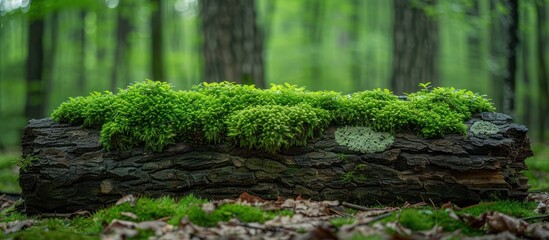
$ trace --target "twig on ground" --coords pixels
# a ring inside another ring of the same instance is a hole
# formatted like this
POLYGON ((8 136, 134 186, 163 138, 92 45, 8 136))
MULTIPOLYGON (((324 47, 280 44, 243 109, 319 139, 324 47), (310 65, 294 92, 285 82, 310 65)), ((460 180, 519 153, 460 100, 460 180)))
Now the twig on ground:
POLYGON ((364 206, 353 204, 346 202, 342 202, 342 205, 346 207, 358 210, 367 211, 378 210, 382 210, 384 209, 378 208, 369 208, 364 206))
POLYGON ((529 221, 536 220, 545 219, 549 219, 549 214, 544 214, 546 215, 541 215, 528 217, 520 218, 520 220, 529 221))

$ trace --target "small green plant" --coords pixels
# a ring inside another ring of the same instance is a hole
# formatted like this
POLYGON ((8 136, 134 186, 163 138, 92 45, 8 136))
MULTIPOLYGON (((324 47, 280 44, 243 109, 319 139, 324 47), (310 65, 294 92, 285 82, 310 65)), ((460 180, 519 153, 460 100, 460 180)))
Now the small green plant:
POLYGON ((26 155, 19 158, 16 164, 23 172, 32 164, 32 162, 38 159, 36 156, 28 155, 26 155))
MULTIPOLYGON (((441 137, 449 133, 465 133, 466 129, 464 122, 474 113, 495 110, 491 102, 483 96, 468 91, 451 88, 431 88, 425 83, 422 90, 408 95, 407 101, 402 101, 390 91, 378 89, 359 92, 348 95, 330 91, 311 92, 294 85, 274 85, 269 89, 262 90, 249 85, 242 85, 225 82, 219 83, 203 83, 194 87, 189 91, 176 91, 167 83, 148 80, 143 82, 133 84, 115 94, 110 92, 94 92, 85 97, 70 98, 53 111, 52 118, 57 121, 83 125, 87 127, 101 127, 100 140, 106 149, 130 149, 136 146, 141 146, 154 151, 162 151, 167 145, 182 141, 193 144, 202 144, 226 142, 243 147, 266 150, 272 152, 293 146, 302 146, 324 130, 330 125, 367 127, 375 132, 395 133, 405 131, 416 132, 427 138, 441 137)), ((350 146, 361 151, 378 151, 389 142, 390 137, 386 136, 373 148, 363 144, 350 146)))
POLYGON ((354 181, 359 182, 363 182, 367 179, 366 178, 364 175, 356 173, 356 171, 362 171, 366 169, 366 165, 364 164, 358 164, 354 169, 350 171, 345 173, 342 177, 342 180, 346 182, 350 182, 354 181))

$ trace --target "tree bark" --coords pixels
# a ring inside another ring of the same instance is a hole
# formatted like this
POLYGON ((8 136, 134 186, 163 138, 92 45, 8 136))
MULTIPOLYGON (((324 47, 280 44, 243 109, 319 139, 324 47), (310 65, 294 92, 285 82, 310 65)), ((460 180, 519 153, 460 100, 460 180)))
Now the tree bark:
POLYGON ((504 81, 504 89, 503 108, 503 112, 510 115, 514 117, 515 115, 515 101, 516 83, 517 61, 517 50, 519 42, 518 34, 519 34, 518 26, 519 22, 518 9, 518 4, 517 0, 508 0, 509 22, 507 32, 509 36, 506 44, 507 52, 507 63, 506 68, 508 72, 505 76, 504 81))
POLYGON ((361 66, 362 61, 363 57, 361 55, 359 50, 361 29, 364 28, 364 24, 361 22, 360 15, 362 8, 362 0, 352 0, 351 2, 352 8, 350 16, 350 22, 351 26, 349 32, 349 36, 352 48, 351 53, 351 74, 354 87, 354 91, 361 91, 365 90, 364 83, 364 79, 362 79, 362 70, 363 66, 361 66))
POLYGON ((503 109, 504 103, 504 84, 503 80, 509 72, 505 68, 505 61, 508 55, 506 47, 506 42, 508 42, 509 34, 504 34, 508 28, 508 20, 506 16, 502 14, 498 7, 498 4, 502 4, 502 0, 491 0, 490 3, 491 20, 490 25, 490 62, 491 88, 492 90, 491 95, 497 109, 503 109))
MULTIPOLYGON (((129 35, 131 31, 131 25, 128 12, 129 4, 122 4, 117 7, 116 34, 116 45, 114 58, 115 56, 114 65, 111 71, 111 91, 116 92, 119 80, 120 78, 125 82, 128 76, 124 76, 120 73, 124 73, 123 70, 127 68, 127 62, 125 57, 127 54, 127 50, 129 46, 129 35)), ((154 68, 155 56, 153 56, 153 70, 154 68)), ((154 77, 153 77, 154 80, 159 79, 154 77)), ((155 76, 154 71, 153 72, 153 76, 155 76)), ((153 53, 154 51, 154 45, 153 47, 153 53)))
POLYGON ((309 20, 307 29, 309 30, 308 34, 310 43, 310 66, 311 64, 310 71, 311 83, 317 85, 322 81, 322 59, 321 55, 322 49, 323 35, 325 26, 324 22, 325 14, 325 1, 320 1, 312 0, 307 2, 304 6, 304 12, 308 11, 312 11, 310 20, 309 20))
POLYGON ((47 75, 44 81, 44 89, 45 87, 44 96, 44 104, 48 103, 51 95, 53 84, 55 77, 55 69, 57 60, 58 46, 59 40, 58 40, 60 12, 51 12, 49 19, 49 27, 50 33, 48 55, 47 53, 48 61, 44 64, 45 66, 44 72, 47 75))
POLYGON ((78 91, 81 95, 85 95, 86 83, 86 56, 87 50, 86 52, 87 47, 86 42, 86 18, 87 14, 86 10, 79 10, 79 16, 81 27, 78 31, 79 45, 80 49, 79 50, 80 55, 78 60, 79 62, 77 83, 78 91))
POLYGON ((200 12, 202 21, 204 66, 204 80, 207 82, 215 82, 226 81, 247 84, 254 84, 261 89, 265 87, 263 60, 263 35, 256 23, 256 17, 255 0, 226 0, 222 1, 214 0, 201 0, 200 3, 200 12))
POLYGON ((165 75, 164 64, 163 41, 164 38, 162 29, 164 28, 162 19, 163 11, 162 0, 150 0, 153 8, 151 22, 151 44, 152 56, 151 60, 152 68, 152 80, 162 81, 166 81, 165 75))
POLYGON ((44 61, 44 19, 35 18, 29 20, 27 51, 28 49, 26 64, 26 73, 25 77, 26 81, 26 91, 25 116, 29 119, 40 118, 44 116, 46 103, 43 71, 44 61))
MULTIPOLYGON (((403 0, 393 0, 393 56, 391 85, 392 89, 396 94, 400 94, 414 92, 419 89, 419 83, 423 83, 430 82, 434 85, 438 85, 439 79, 437 65, 439 42, 439 38, 438 23, 433 17, 427 16, 424 10, 413 5, 413 1, 403 0)), ((428 5, 435 5, 437 0, 422 0, 421 3, 428 5)))
POLYGON ((452 134, 440 139, 423 139, 412 133, 396 133, 394 143, 383 152, 371 153, 356 152, 338 144, 334 137, 335 127, 330 128, 321 136, 304 147, 286 149, 275 154, 271 154, 256 150, 243 149, 223 144, 194 146, 178 143, 169 147, 160 153, 146 152, 140 147, 127 151, 104 151, 99 141, 99 130, 56 123, 49 119, 32 120, 24 132, 22 143, 23 159, 30 164, 21 170, 19 179, 27 213, 54 212, 72 212, 80 210, 92 210, 112 204, 124 195, 133 194, 157 197, 166 195, 181 196, 192 193, 205 198, 218 199, 238 197, 243 191, 268 199, 274 199, 278 196, 293 197, 301 195, 305 198, 347 201, 362 204, 382 204, 425 201, 439 203, 450 201, 459 205, 473 204, 492 197, 522 199, 527 196, 527 179, 523 174, 525 158, 532 155, 526 127, 514 124, 508 115, 496 113, 481 113, 466 123, 469 127, 481 120, 495 124, 498 132, 491 135, 477 135, 470 133, 466 136, 452 134))
POLYGON ((547 73, 547 65, 545 56, 547 52, 546 43, 547 45, 547 27, 546 20, 547 22, 546 12, 547 10, 545 1, 539 1, 537 7, 537 41, 538 55, 537 53, 538 86, 539 106, 538 123, 539 139, 542 143, 546 141, 545 134, 546 128, 545 126, 549 112, 548 101, 549 103, 549 77, 547 73))

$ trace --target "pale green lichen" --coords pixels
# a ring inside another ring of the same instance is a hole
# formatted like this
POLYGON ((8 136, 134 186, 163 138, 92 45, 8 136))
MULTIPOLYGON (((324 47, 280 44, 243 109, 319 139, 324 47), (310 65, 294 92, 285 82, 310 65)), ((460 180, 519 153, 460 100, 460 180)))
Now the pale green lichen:
POLYGON ((490 122, 484 121, 477 121, 471 126, 470 131, 474 136, 491 136, 498 133, 499 129, 496 125, 490 122))
POLYGON ((391 146, 394 142, 394 138, 391 134, 382 132, 377 132, 367 127, 352 127, 346 126, 338 128, 335 132, 335 139, 337 143, 348 148, 353 151, 358 151, 362 153, 370 153, 381 152, 385 150, 391 146))

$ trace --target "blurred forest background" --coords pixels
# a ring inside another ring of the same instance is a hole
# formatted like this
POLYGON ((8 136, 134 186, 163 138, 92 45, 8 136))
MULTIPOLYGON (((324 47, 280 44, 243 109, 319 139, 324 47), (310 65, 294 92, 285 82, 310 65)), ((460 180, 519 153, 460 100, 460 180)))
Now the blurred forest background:
POLYGON ((188 89, 203 81, 231 81, 267 87, 272 83, 287 83, 305 86, 310 90, 333 90, 348 93, 376 88, 387 88, 398 94, 419 90, 418 83, 431 81, 433 86, 451 86, 485 94, 495 102, 498 110, 512 115, 516 121, 529 126, 531 138, 538 143, 546 142, 549 111, 549 82, 547 70, 548 38, 548 0, 166 0, 0 0, 0 151, 19 146, 20 135, 28 119, 48 116, 54 108, 70 97, 86 95, 91 91, 115 90, 133 82, 148 79, 167 81, 179 89, 188 89))

